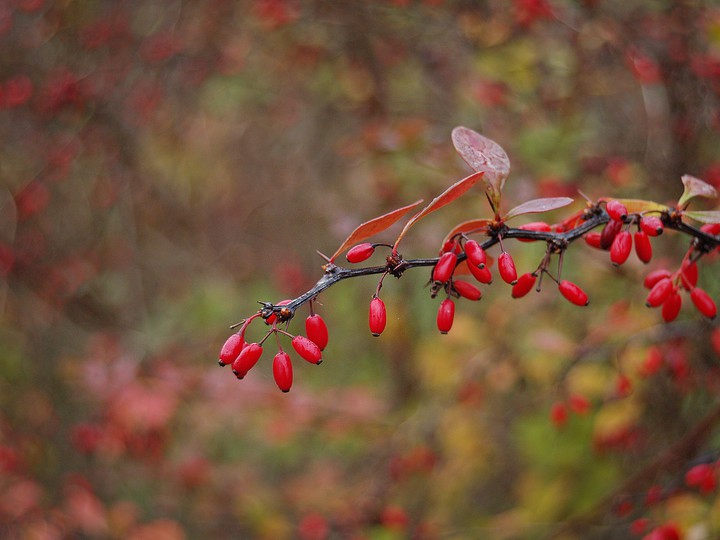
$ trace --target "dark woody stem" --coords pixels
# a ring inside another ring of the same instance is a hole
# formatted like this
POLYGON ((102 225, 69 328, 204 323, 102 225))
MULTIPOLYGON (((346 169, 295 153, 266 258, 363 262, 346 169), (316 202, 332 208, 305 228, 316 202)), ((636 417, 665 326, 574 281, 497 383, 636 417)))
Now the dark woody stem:
MULTIPOLYGON (((432 267, 437 264, 439 257, 408 259, 401 259, 398 265, 392 267, 388 265, 359 268, 347 268, 328 263, 323 266, 324 274, 310 289, 290 302, 281 306, 266 302, 261 302, 264 306, 259 312, 264 319, 274 313, 279 321, 289 321, 298 307, 313 300, 322 292, 339 282, 347 279, 370 275, 391 274, 399 278, 405 270, 420 267, 432 267), (281 316, 282 309, 289 310, 290 316, 281 316)), ((567 231, 557 232, 534 231, 517 228, 511 228, 504 225, 497 230, 490 232, 491 236, 479 245, 486 250, 499 242, 499 238, 508 239, 523 239, 547 242, 551 251, 561 253, 573 242, 581 238, 587 233, 609 221, 608 214, 604 210, 591 216, 578 226, 567 231)), ((710 235, 677 219, 663 219, 666 229, 675 230, 694 238, 699 251, 708 252, 720 245, 720 237, 710 235)), ((467 256, 463 253, 458 255, 458 263, 464 261, 467 256)))

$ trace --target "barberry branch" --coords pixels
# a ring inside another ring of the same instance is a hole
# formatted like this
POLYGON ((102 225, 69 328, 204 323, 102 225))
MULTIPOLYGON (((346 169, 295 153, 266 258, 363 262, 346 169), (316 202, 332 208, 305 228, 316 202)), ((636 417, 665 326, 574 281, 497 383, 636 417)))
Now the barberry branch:
MULTIPOLYGON (((322 266, 324 274, 310 289, 289 302, 280 305, 269 302, 262 302, 261 316, 265 319, 274 314, 282 321, 290 320, 298 308, 316 298, 319 294, 341 281, 352 278, 389 273, 400 279, 405 270, 423 267, 433 267, 439 262, 439 256, 430 258, 402 259, 393 266, 392 261, 385 265, 354 268, 343 267, 330 262, 322 266), (281 310, 289 310, 291 315, 282 315, 281 310)), ((570 243, 582 238, 589 232, 611 221, 606 211, 593 206, 586 211, 588 215, 581 224, 567 231, 555 232, 536 231, 504 226, 497 230, 487 232, 492 235, 479 245, 486 250, 499 243, 499 238, 539 241, 544 241, 559 251, 566 250, 570 243)), ((678 231, 695 239, 695 244, 699 253, 707 253, 720 246, 720 238, 669 216, 662 220, 667 229, 678 231)), ((465 261, 467 257, 465 253, 461 253, 457 255, 457 263, 465 261)))
MULTIPOLYGON (((582 238, 590 245, 609 252, 612 265, 619 266, 627 260, 634 244, 638 259, 647 264, 652 258, 651 238, 662 234, 664 230, 674 230, 691 238, 690 246, 677 271, 660 270, 647 276, 644 285, 650 290, 646 302, 649 307, 660 307, 665 322, 673 321, 681 308, 680 290, 688 291, 696 308, 708 318, 714 318, 717 312, 715 301, 697 285, 698 276, 697 261, 720 246, 720 211, 689 211, 688 206, 695 197, 712 198, 718 196, 714 187, 688 174, 682 177, 683 192, 673 207, 646 200, 601 198, 594 202, 581 193, 587 202, 585 208, 574 212, 554 225, 538 221, 512 228, 508 222, 518 216, 553 211, 573 203, 569 197, 540 198, 526 201, 502 213, 502 192, 510 170, 510 162, 504 150, 496 143, 469 129, 460 127, 452 131, 452 140, 456 150, 474 172, 450 186, 418 212, 421 200, 372 219, 355 228, 330 258, 324 255, 323 275, 311 288, 296 298, 279 302, 260 302, 261 307, 255 314, 239 323, 240 330, 225 343, 220 354, 220 365, 232 364, 236 375, 241 379, 262 355, 262 345, 272 333, 279 340, 280 334, 293 339, 293 346, 298 349, 298 337, 288 333, 289 324, 301 306, 314 300, 325 290, 346 279, 374 275, 380 275, 369 306, 369 326, 373 336, 380 336, 386 325, 386 309, 380 293, 387 276, 401 278, 406 271, 416 268, 433 268, 429 282, 432 299, 444 292, 437 315, 437 328, 442 333, 447 333, 453 325, 456 298, 479 301, 483 292, 475 285, 459 277, 468 272, 481 284, 491 284, 493 277, 485 250, 499 244, 496 268, 502 280, 511 285, 513 298, 524 297, 534 286, 539 292, 545 275, 555 284, 563 297, 575 305, 584 306, 589 302, 588 296, 578 285, 562 278, 564 255, 573 243, 582 238), (417 222, 469 192, 475 185, 482 186, 493 216, 465 221, 453 227, 442 243, 439 256, 426 258, 406 258, 399 250, 400 243, 417 222), (546 242, 547 249, 535 271, 518 275, 507 240, 546 242), (370 243, 365 240, 382 233, 409 213, 415 212, 406 222, 395 241, 390 243, 370 243), (388 249, 385 264, 355 268, 340 267, 336 258, 343 253, 349 264, 359 264, 369 259, 378 248, 388 249), (264 337, 250 345, 245 342, 245 332, 251 322, 260 317, 270 327, 264 337), (700 228, 687 224, 687 217, 707 224, 700 228), (550 264, 557 254, 557 270, 552 272, 550 264)), ((327 342, 327 330, 321 316, 311 309, 306 324, 307 337, 319 347, 303 357, 319 364, 320 352, 327 342)), ((284 356, 273 364, 278 386, 287 392, 292 382, 291 366, 278 340, 278 349, 284 356)), ((302 352, 307 349, 303 340, 302 352)))

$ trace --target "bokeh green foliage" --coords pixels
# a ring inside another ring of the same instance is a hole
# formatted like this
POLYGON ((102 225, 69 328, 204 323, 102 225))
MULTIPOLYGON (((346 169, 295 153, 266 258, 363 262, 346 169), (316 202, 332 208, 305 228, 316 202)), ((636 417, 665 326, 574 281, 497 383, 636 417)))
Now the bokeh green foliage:
MULTIPOLYGON (((272 338, 258 366, 242 382, 214 364, 230 325, 258 310, 258 303, 299 295, 321 276, 321 252, 330 253, 357 224, 421 197, 429 200, 468 172, 452 150, 449 134, 454 125, 468 125, 502 144, 513 163, 504 198, 505 208, 538 196, 619 196, 671 201, 681 193, 680 174, 692 173, 718 185, 718 79, 720 11, 710 3, 582 1, 442 1, 210 0, 191 3, 15 0, 0 8, 0 389, 0 536, 11 538, 372 538, 603 538, 630 538, 629 521, 639 516, 679 523, 684 531, 718 535, 718 503, 713 493, 682 492, 654 508, 638 504, 652 483, 676 488, 688 463, 680 459, 626 493, 617 491, 626 479, 684 437, 717 404, 719 331, 693 314, 688 298, 679 323, 662 327, 658 313, 644 308, 643 265, 634 259, 620 269, 611 268, 607 255, 577 242, 565 256, 563 275, 584 286, 592 301, 584 310, 565 302, 548 279, 540 293, 515 301, 498 277, 478 304, 460 301, 451 334, 439 336, 425 269, 386 279, 382 292, 389 314, 388 330, 376 339, 367 331, 367 305, 377 283, 370 277, 342 282, 324 293, 315 305, 331 331, 321 367, 295 360, 295 385, 287 396, 276 389, 271 375, 272 338), (550 420, 550 408, 577 395, 588 400, 560 426, 550 420), (665 364, 654 376, 642 370, 650 346, 662 347, 665 364), (630 395, 617 395, 620 374, 632 381, 630 395), (636 504, 628 515, 615 512, 625 498, 636 504)), ((492 216, 478 189, 417 225, 402 243, 406 257, 435 256, 447 229, 466 219, 492 216)), ((657 266, 678 267, 688 239, 666 235, 654 241, 657 266)), ((507 241, 521 273, 537 268, 544 246, 507 241)), ((702 262, 701 285, 719 298, 716 257, 702 262)), ((713 430, 694 455, 711 455, 719 437, 713 430)), ((300 334, 306 312, 300 310, 289 331, 300 334)))

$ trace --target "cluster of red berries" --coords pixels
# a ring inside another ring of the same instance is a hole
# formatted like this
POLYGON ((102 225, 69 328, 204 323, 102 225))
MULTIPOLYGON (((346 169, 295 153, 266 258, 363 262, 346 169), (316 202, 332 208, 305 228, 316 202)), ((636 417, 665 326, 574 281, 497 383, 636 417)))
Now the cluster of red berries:
POLYGON ((637 213, 629 213, 625 205, 618 200, 609 200, 606 204, 606 210, 610 219, 601 232, 592 232, 585 235, 585 241, 594 248, 609 250, 611 261, 615 266, 620 266, 628 260, 634 244, 637 257, 644 263, 649 263, 653 254, 650 238, 661 235, 664 230, 664 225, 660 216, 637 213), (636 232, 631 235, 630 228, 634 225, 638 226, 636 232))
MULTIPOLYGON (((241 323, 239 331, 231 335, 223 345, 219 354, 219 366, 231 365, 233 372, 238 379, 243 379, 259 360, 263 352, 263 344, 269 336, 282 334, 291 338, 291 345, 298 355, 309 363, 316 365, 322 363, 322 353, 328 342, 328 329, 322 317, 313 312, 306 318, 305 327, 307 336, 293 335, 278 327, 280 321, 288 320, 292 315, 288 307, 286 312, 280 310, 279 315, 272 312, 265 314, 261 311, 241 323), (272 327, 259 342, 246 343, 245 333, 250 323, 264 315, 265 323, 272 327)), ((289 392, 293 382, 293 369, 290 355, 283 350, 278 336, 277 340, 278 350, 273 360, 273 374, 275 382, 282 392, 289 392)), ((284 301, 277 304, 278 306, 285 305, 290 302, 284 301)))
MULTIPOLYGON (((462 238, 446 242, 436 263, 433 268, 430 280, 432 298, 444 289, 447 297, 439 305, 436 322, 438 330, 443 334, 447 334, 452 327, 455 313, 455 302, 452 298, 464 298, 471 301, 479 301, 482 297, 481 289, 469 281, 456 277, 461 262, 467 261, 462 271, 466 270, 481 284, 492 284, 493 277, 490 266, 493 262, 484 249, 475 239, 462 238)), ((535 285, 539 274, 546 271, 543 266, 534 272, 529 272, 519 276, 512 255, 505 250, 500 241, 501 251, 496 261, 498 272, 502 280, 512 286, 511 293, 513 298, 520 298, 526 295, 535 285)), ((370 303, 369 314, 369 326, 373 336, 379 336, 385 328, 387 320, 385 303, 378 296, 379 286, 370 303)), ((588 296, 578 285, 566 280, 557 281, 559 292, 571 303, 581 306, 588 305, 588 296)), ((386 244, 361 243, 351 248, 345 256, 349 263, 363 262, 373 255, 377 246, 386 244)))

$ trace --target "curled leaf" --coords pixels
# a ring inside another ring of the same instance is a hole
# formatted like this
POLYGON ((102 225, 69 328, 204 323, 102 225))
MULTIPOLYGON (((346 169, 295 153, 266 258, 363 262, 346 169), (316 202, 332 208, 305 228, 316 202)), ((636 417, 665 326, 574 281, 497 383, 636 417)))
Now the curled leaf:
POLYGON ((488 196, 494 211, 499 209, 502 190, 510 170, 510 162, 506 153, 500 145, 493 141, 468 128, 460 126, 453 129, 451 138, 455 149, 462 158, 473 170, 485 173, 484 182, 488 196))
POLYGON ((397 254, 397 249, 398 245, 407 232, 420 219, 450 203, 465 193, 479 180, 483 177, 485 173, 481 171, 468 176, 452 185, 441 194, 435 198, 422 210, 413 216, 405 225, 395 242, 393 252, 397 254))
POLYGON ((715 188, 711 185, 693 176, 685 174, 681 177, 684 187, 684 191, 678 202, 678 207, 681 208, 685 206, 690 199, 697 197, 716 198, 718 194, 715 188))
POLYGON ((506 221, 514 217, 521 215, 533 213, 540 213, 552 210, 566 206, 572 203, 573 199, 566 197, 551 197, 549 198, 540 198, 527 201, 511 209, 503 218, 506 221))
POLYGON ((397 209, 363 223, 354 229, 351 233, 330 258, 330 262, 334 261, 338 255, 342 253, 351 246, 363 241, 387 229, 395 223, 408 212, 416 207, 424 201, 421 199, 409 205, 397 209))
POLYGON ((720 223, 720 210, 712 210, 710 211, 687 211, 683 212, 683 215, 702 223, 720 223))

